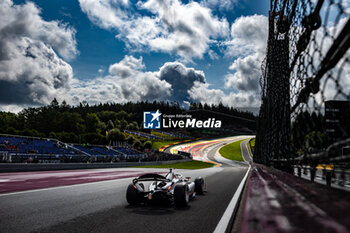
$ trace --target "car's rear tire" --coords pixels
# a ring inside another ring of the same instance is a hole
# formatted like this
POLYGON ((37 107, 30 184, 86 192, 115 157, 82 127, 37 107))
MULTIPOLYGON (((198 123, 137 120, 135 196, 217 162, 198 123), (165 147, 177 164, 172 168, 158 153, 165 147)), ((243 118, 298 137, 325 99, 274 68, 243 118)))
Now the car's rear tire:
POLYGON ((129 184, 128 188, 127 189, 126 196, 127 202, 131 205, 135 205, 140 203, 140 197, 139 192, 136 187, 132 184, 129 184))
POLYGON ((203 194, 204 190, 204 179, 201 177, 199 177, 195 179, 195 190, 196 194, 200 195, 203 194))
POLYGON ((174 193, 174 205, 178 207, 183 207, 188 205, 189 199, 189 192, 187 184, 178 184, 175 186, 174 193))

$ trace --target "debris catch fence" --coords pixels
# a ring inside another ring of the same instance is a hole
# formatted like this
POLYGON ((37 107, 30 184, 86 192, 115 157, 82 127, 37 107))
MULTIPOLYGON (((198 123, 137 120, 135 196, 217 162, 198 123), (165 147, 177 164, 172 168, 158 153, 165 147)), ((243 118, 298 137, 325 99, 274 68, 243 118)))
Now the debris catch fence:
POLYGON ((271 0, 269 16, 269 31, 267 45, 266 57, 262 65, 261 90, 261 103, 254 155, 254 161, 286 171, 293 172, 295 168, 307 168, 313 181, 317 167, 323 166, 329 170, 334 178, 334 171, 340 171, 340 176, 350 169, 350 53, 348 49, 350 45, 350 1, 344 0, 271 0))

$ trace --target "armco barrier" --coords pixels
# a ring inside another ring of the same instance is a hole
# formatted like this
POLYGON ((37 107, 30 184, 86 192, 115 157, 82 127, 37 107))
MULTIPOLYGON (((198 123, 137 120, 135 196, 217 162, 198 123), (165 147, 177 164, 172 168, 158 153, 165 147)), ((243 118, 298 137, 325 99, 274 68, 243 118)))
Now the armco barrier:
POLYGON ((36 171, 60 170, 88 169, 111 168, 117 168, 137 166, 150 165, 158 165, 171 164, 175 163, 193 161, 190 159, 186 159, 182 160, 159 161, 145 162, 127 162, 105 163, 40 163, 36 164, 32 163, 27 164, 23 163, 8 163, 0 164, 0 172, 13 172, 36 171))

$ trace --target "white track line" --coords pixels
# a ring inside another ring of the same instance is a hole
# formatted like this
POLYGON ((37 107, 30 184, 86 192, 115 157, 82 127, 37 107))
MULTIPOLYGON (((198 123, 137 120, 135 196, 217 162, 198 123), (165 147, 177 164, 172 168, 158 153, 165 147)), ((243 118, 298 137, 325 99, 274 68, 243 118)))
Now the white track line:
POLYGON ((237 205, 238 201, 243 189, 245 182, 247 179, 251 167, 250 165, 244 177, 238 187, 234 195, 226 209, 222 217, 216 227, 213 233, 222 233, 226 232, 228 226, 231 219, 233 213, 237 205))
MULTIPOLYGON (((213 233, 225 233, 227 229, 230 222, 232 216, 236 208, 241 194, 248 176, 251 167, 249 164, 249 167, 246 173, 238 187, 235 193, 225 211, 222 217, 216 227, 213 233)), ((241 152, 242 153, 243 153, 242 145, 240 142, 241 152)), ((243 160, 244 158, 244 156, 242 154, 243 160)))

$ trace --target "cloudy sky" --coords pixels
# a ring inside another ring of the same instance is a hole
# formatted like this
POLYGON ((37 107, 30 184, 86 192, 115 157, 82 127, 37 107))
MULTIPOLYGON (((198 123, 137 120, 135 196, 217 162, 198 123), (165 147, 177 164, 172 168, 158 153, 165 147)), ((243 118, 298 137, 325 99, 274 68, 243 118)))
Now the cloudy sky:
POLYGON ((265 53, 267 34, 267 16, 269 1, 241 0, 198 0, 194 1, 182 0, 63 0, 35 0, 31 1, 15 0, 0 0, 0 111, 20 111, 23 107, 44 105, 50 103, 55 96, 60 102, 64 100, 70 104, 75 105, 83 101, 93 104, 108 102, 120 102, 150 100, 178 101, 183 107, 190 102, 199 102, 213 104, 221 103, 235 107, 257 107, 259 103, 259 89, 260 65, 265 53))

